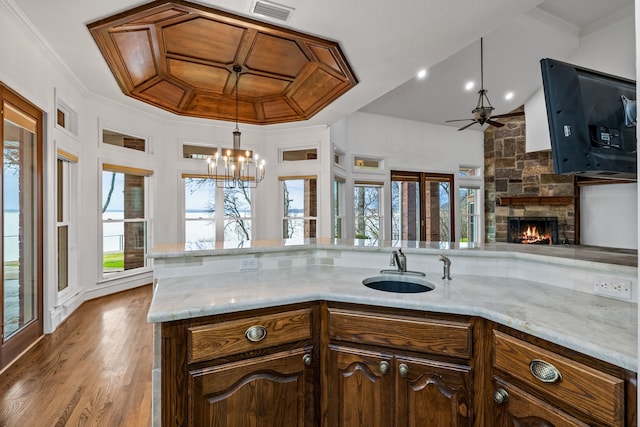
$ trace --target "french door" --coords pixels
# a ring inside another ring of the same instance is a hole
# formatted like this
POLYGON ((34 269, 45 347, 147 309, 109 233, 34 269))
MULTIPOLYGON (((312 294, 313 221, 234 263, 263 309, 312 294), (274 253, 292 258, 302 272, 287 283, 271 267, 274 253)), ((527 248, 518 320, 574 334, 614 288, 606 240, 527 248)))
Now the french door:
POLYGON ((391 171, 392 240, 413 240, 451 242, 455 239, 454 206, 452 194, 453 188, 453 174, 445 174, 404 171, 391 171))
POLYGON ((2 264, 0 271, 0 291, 2 298, 0 309, 1 326, 0 359, 0 369, 9 363, 42 335, 42 246, 42 112, 7 88, 0 84, 0 115, 2 122, 0 133, 3 143, 3 169, 0 190, 0 201, 2 208, 2 219, 1 224, 3 239, 0 245, 2 264))

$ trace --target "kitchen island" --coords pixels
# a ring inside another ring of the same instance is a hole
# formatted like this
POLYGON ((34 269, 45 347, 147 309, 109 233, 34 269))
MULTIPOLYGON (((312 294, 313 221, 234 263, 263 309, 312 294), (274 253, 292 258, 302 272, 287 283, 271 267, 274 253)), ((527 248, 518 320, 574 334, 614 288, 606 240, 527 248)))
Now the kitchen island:
MULTIPOLYGON (((469 248, 427 243, 403 242, 399 245, 392 244, 370 245, 363 241, 341 242, 313 240, 302 242, 251 242, 251 247, 237 248, 210 247, 188 248, 172 245, 158 248, 150 255, 154 261, 155 291, 147 320, 156 324, 155 333, 156 345, 154 371, 154 415, 159 417, 163 352, 161 326, 191 319, 209 319, 264 309, 274 310, 321 302, 383 308, 413 314, 461 316, 465 319, 478 319, 516 331, 631 373, 637 372, 637 307, 636 302, 637 268, 631 255, 576 248, 525 248, 518 245, 498 245, 469 248), (389 269, 390 254, 400 246, 407 255, 407 269, 423 272, 426 279, 435 285, 435 290, 417 294, 388 293, 370 289, 362 285, 363 278, 379 275, 380 269, 389 269), (593 294, 594 282, 599 280, 616 281, 631 286, 632 301, 607 298, 593 294), (443 279, 438 254, 444 254, 452 260, 451 280, 443 279)), ((476 341, 481 328, 474 326, 472 335, 476 341)))

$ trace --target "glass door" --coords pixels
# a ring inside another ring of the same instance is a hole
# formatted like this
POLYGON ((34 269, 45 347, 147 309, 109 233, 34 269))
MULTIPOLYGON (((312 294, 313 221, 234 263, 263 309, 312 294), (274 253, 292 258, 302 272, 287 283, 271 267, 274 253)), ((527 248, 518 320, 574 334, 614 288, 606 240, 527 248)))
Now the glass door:
POLYGON ((425 173, 422 178, 425 209, 424 228, 425 240, 430 241, 451 242, 454 238, 454 221, 452 197, 453 181, 453 175, 449 174, 443 174, 425 173))
POLYGON ((451 242, 454 238, 454 205, 452 201, 452 192, 455 177, 451 174, 442 174, 422 172, 400 171, 391 171, 392 240, 417 240, 435 242, 451 242))
POLYGON ((2 176, 2 230, 3 234, 1 283, 2 299, 2 338, 0 354, 0 367, 4 367, 39 337, 42 333, 42 246, 41 177, 42 167, 40 154, 41 142, 40 130, 41 112, 7 90, 0 87, 2 102, 3 171, 2 176))

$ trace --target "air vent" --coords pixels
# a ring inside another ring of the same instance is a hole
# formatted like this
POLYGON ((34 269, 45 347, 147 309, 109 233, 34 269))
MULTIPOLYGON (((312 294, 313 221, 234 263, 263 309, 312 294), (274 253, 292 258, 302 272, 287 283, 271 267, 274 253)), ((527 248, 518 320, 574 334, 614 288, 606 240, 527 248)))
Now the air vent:
POLYGON ((257 0, 254 5, 252 12, 259 15, 283 21, 287 21, 294 10, 295 9, 275 3, 262 0, 257 0))

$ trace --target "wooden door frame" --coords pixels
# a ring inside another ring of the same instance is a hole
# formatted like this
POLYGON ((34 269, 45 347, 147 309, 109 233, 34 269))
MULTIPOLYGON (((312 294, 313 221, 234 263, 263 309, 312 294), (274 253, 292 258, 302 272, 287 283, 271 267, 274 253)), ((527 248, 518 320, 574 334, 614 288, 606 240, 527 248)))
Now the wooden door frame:
MULTIPOLYGON (((43 112, 27 100, 0 82, 0 136, 4 145, 4 112, 1 105, 6 101, 36 119, 36 181, 36 221, 37 229, 35 233, 37 240, 35 251, 37 258, 34 262, 36 266, 36 315, 34 320, 19 330, 5 345, 4 338, 4 300, 0 312, 0 370, 5 368, 42 336, 43 332, 43 270, 44 266, 43 259, 44 234, 43 211, 43 179, 44 169, 43 146, 44 118, 43 112)), ((0 294, 4 297, 4 268, 0 268, 0 294)), ((0 191, 0 205, 4 212, 4 204, 2 194, 0 191)))

